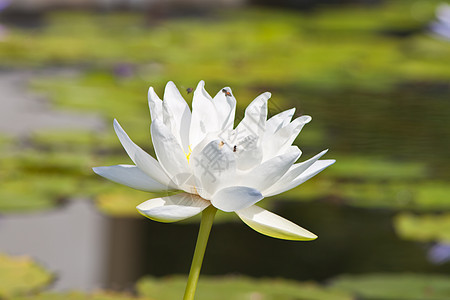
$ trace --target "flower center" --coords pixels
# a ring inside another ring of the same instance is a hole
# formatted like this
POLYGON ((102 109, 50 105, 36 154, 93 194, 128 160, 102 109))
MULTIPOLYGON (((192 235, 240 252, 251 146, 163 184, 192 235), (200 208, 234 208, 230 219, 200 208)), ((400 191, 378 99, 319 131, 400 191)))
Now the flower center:
POLYGON ((189 152, 188 153, 184 152, 187 160, 189 164, 190 159, 190 156, 192 152, 191 146, 190 145, 188 146, 189 152))

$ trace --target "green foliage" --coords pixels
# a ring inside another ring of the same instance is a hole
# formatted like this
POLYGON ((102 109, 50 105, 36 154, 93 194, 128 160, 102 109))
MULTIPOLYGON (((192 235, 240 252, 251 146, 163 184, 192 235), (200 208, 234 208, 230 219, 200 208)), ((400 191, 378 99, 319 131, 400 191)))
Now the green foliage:
MULTIPOLYGON (((316 299, 339 300, 349 300, 353 299, 348 293, 340 291, 332 291, 314 283, 303 283, 280 279, 254 279, 247 277, 224 277, 220 278, 203 276, 199 282, 196 294, 196 299, 201 300, 217 299, 218 300, 238 300, 247 299, 284 300, 305 299, 312 300, 316 299)), ((161 300, 181 299, 183 295, 186 282, 186 277, 174 276, 162 279, 144 278, 137 282, 137 289, 139 294, 161 300)))
POLYGON ((41 290, 46 286, 50 284, 53 279, 53 275, 49 273, 30 259, 31 258, 25 256, 19 257, 10 257, 0 253, 0 298, 9 298, 15 296, 23 295, 41 290))
POLYGON ((374 157, 367 156, 349 156, 335 155, 334 157, 340 162, 334 165, 328 170, 327 175, 347 180, 364 181, 372 181, 383 180, 387 181, 398 180, 416 180, 426 178, 426 165, 420 162, 404 162, 374 157))
POLYGON ((419 215, 415 215, 408 213, 399 213, 394 220, 394 224, 398 235, 405 239, 424 242, 430 242, 434 241, 439 242, 450 243, 450 213, 419 215))
POLYGON ((79 292, 75 292, 61 293, 51 293, 47 292, 32 296, 22 297, 14 297, 10 300, 157 300, 157 299, 142 297, 136 297, 132 295, 128 294, 109 291, 98 291, 91 294, 87 294, 79 292))
POLYGON ((450 298, 450 277, 444 276, 425 274, 374 274, 370 275, 364 275, 342 276, 332 281, 332 288, 341 291, 346 291, 355 295, 358 299, 367 300, 421 300, 425 299, 430 300, 444 300, 450 298))
POLYGON ((54 14, 47 17, 45 27, 30 34, 18 29, 13 30, 0 47, 0 58, 6 63, 13 65, 69 64, 89 63, 99 67, 111 66, 118 62, 139 63, 138 72, 141 78, 151 78, 153 84, 173 80, 191 85, 201 78, 207 78, 210 83, 227 83, 234 87, 249 86, 277 86, 281 84, 300 84, 329 89, 348 87, 384 88, 404 80, 448 80, 450 72, 446 66, 449 62, 449 44, 418 33, 396 41, 391 33, 406 31, 417 32, 434 17, 434 0, 426 5, 402 1, 396 4, 386 3, 380 6, 324 10, 311 14, 259 9, 220 12, 212 19, 188 19, 159 21, 158 25, 147 26, 143 15, 118 14, 91 15, 72 12, 54 14), (403 13, 408 9, 415 13, 403 13))
POLYGON ((121 189, 116 186, 116 187, 103 193, 98 194, 95 199, 97 207, 104 213, 114 216, 129 217, 139 217, 141 216, 137 213, 136 206, 145 201, 150 199, 166 195, 162 195, 133 190, 129 188, 125 189, 121 189))

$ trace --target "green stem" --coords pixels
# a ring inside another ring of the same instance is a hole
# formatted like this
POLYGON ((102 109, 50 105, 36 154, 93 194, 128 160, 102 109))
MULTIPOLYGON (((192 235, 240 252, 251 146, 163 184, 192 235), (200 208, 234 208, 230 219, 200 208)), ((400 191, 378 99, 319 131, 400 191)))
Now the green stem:
POLYGON ((195 293, 202 264, 204 255, 206 248, 209 236, 213 222, 217 209, 211 205, 202 212, 202 217, 194 254, 189 275, 185 292, 183 300, 193 300, 195 293))

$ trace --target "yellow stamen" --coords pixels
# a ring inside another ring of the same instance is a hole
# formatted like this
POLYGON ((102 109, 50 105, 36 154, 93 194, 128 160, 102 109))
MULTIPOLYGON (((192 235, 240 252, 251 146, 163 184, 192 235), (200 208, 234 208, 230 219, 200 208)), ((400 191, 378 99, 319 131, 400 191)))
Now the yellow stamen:
POLYGON ((189 164, 190 156, 192 152, 191 146, 189 144, 188 148, 189 150, 189 154, 188 152, 187 155, 185 151, 185 155, 187 159, 189 164))

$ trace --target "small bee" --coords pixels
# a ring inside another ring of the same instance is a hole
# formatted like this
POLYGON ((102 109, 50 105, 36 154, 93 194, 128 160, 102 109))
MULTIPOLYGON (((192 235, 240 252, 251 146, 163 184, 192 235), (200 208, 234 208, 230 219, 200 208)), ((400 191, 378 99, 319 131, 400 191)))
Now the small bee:
POLYGON ((187 88, 186 90, 188 95, 189 94, 193 92, 193 88, 187 88))
POLYGON ((222 91, 225 95, 226 96, 231 97, 232 95, 230 92, 225 89, 222 89, 222 91))
POLYGON ((237 150, 237 145, 234 145, 233 150, 233 152, 236 152, 237 150))

